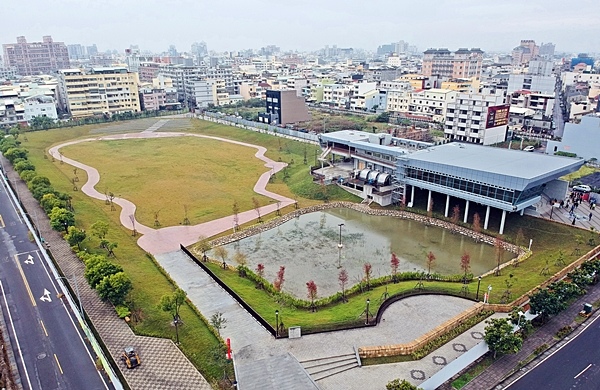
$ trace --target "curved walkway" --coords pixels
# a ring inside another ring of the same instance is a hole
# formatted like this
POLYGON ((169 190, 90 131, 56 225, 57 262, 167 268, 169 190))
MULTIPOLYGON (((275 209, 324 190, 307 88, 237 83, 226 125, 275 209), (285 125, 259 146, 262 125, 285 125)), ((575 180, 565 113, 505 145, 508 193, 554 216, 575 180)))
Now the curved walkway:
MULTIPOLYGON (((260 176, 254 187, 254 192, 268 197, 280 203, 267 205, 260 208, 261 215, 265 215, 277 209, 294 203, 294 200, 265 190, 271 174, 281 171, 288 164, 271 160, 264 155, 267 149, 261 146, 251 144, 218 137, 186 133, 142 132, 140 133, 113 135, 70 141, 51 148, 48 153, 64 162, 86 172, 88 180, 81 188, 82 192, 95 199, 105 200, 106 196, 95 189, 100 179, 100 175, 97 169, 61 155, 60 149, 67 146, 85 142, 133 139, 138 139, 191 136, 222 141, 257 149, 255 157, 265 162, 264 166, 270 169, 260 176)), ((143 235, 138 241, 138 245, 147 252, 154 254, 160 254, 178 250, 180 244, 187 246, 197 242, 200 235, 210 237, 233 227, 234 221, 234 215, 191 226, 174 226, 156 229, 144 225, 135 220, 136 205, 127 199, 117 197, 112 201, 121 207, 120 220, 121 224, 131 230, 135 229, 143 235)), ((238 215, 239 225, 248 222, 256 218, 256 210, 249 210, 238 215)))

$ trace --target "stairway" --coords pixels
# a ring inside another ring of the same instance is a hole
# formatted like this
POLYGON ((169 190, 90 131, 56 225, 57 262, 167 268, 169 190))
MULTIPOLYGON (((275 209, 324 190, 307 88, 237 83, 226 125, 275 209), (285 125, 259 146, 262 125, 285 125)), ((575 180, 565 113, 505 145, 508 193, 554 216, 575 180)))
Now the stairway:
POLYGON ((308 374, 312 377, 314 381, 318 381, 334 375, 339 374, 348 370, 360 367, 357 357, 355 353, 346 354, 301 361, 300 363, 304 368, 308 374))

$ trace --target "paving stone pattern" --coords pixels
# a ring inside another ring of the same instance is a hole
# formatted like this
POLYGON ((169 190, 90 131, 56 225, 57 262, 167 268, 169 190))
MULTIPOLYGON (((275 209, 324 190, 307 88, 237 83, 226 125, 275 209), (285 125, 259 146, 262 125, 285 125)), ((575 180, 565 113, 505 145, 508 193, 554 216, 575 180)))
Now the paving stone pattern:
POLYGON ((101 301, 96 292, 90 288, 84 277, 84 265, 74 254, 69 246, 60 233, 55 231, 50 228, 49 220, 36 200, 32 197, 25 184, 5 158, 1 157, 12 185, 16 184, 21 201, 28 213, 36 216, 39 231, 44 239, 49 245, 49 251, 56 260, 64 275, 70 279, 76 278, 83 306, 94 327, 109 350, 112 357, 119 367, 129 386, 133 389, 158 389, 162 390, 173 389, 212 389, 208 383, 179 349, 171 340, 140 336, 135 335, 126 323, 117 317, 112 305, 101 301), (133 346, 139 351, 142 365, 132 370, 127 370, 119 358, 124 346, 133 346))

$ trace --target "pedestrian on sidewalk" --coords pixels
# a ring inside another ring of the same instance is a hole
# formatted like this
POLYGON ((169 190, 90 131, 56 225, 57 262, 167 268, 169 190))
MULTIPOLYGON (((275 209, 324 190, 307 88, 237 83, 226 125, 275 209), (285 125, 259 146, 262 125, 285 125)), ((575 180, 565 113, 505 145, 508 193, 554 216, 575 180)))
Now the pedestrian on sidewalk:
POLYGON ((592 218, 592 214, 590 211, 589 216, 589 220, 590 222, 592 218))
POLYGON ((572 223, 572 225, 575 225, 576 219, 574 216, 572 223))

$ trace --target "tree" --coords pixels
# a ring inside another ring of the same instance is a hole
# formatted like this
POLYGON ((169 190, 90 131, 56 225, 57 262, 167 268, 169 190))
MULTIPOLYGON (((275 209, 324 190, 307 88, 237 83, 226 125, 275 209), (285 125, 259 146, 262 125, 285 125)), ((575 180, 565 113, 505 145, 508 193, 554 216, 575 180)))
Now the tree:
POLYGON ((396 254, 392 252, 391 256, 390 265, 391 265, 392 277, 393 282, 395 283, 397 282, 396 277, 397 277, 397 273, 400 261, 396 254))
POLYGON ((14 126, 16 127, 12 127, 9 131, 9 134, 16 140, 17 140, 20 134, 20 131, 18 126, 14 126))
POLYGON ((101 283, 104 278, 115 274, 123 271, 122 267, 113 263, 109 261, 103 256, 94 256, 89 259, 86 263, 86 267, 84 275, 89 284, 92 288, 96 288, 101 283))
POLYGON ((464 281, 466 284, 467 274, 470 269, 470 264, 471 258, 470 260, 470 255, 468 252, 464 252, 464 253, 461 257, 461 265, 460 263, 461 268, 464 272, 464 281))
POLYGON ((122 304, 125 298, 132 288, 132 283, 129 277, 123 272, 118 272, 118 273, 105 277, 98 285, 96 289, 99 295, 102 300, 107 300, 114 305, 122 304))
POLYGON ((222 316, 224 315, 220 312, 216 312, 211 316, 210 321, 211 325, 214 327, 220 337, 220 330, 226 328, 227 319, 222 316))
POLYGON ((535 293, 530 296, 530 306, 533 311, 539 314, 542 322, 545 322, 549 316, 557 314, 564 310, 566 306, 564 302, 562 302, 558 294, 548 289, 543 289, 535 293))
POLYGON ((4 156, 12 163, 13 163, 13 161, 19 158, 22 159, 27 159, 28 152, 26 149, 18 147, 13 147, 3 152, 4 156))
POLYGON ((386 390, 422 390, 416 386, 411 384, 411 383, 404 379, 400 380, 401 379, 395 379, 395 380, 388 382, 386 386, 386 390))
POLYGON ((73 213, 63 208, 54 207, 49 215, 50 223, 53 229, 59 231, 63 230, 67 234, 69 226, 73 226, 75 222, 75 218, 73 213))
POLYGON ((475 213, 473 217, 473 221, 472 228, 475 233, 481 233, 482 228, 481 227, 481 221, 480 217, 478 213, 475 213))
POLYGON ((240 209, 236 199, 235 199, 232 207, 234 224, 234 230, 238 230, 237 229, 239 226, 239 213, 240 209))
POLYGON ((264 264, 260 263, 259 263, 256 268, 256 272, 257 274, 260 278, 264 278, 264 272, 265 268, 264 264))
POLYGON ((311 308, 314 313, 315 310, 314 301, 317 297, 317 287, 316 283, 312 280, 310 280, 310 281, 306 283, 307 289, 307 297, 310 299, 311 303, 311 308))
POLYGON ((504 243, 499 235, 495 239, 495 247, 497 266, 495 272, 495 276, 500 276, 500 267, 504 253, 505 250, 504 243))
POLYGON ((384 112, 380 114, 375 118, 375 122, 382 123, 387 123, 389 122, 390 114, 389 112, 384 112))
POLYGON ((92 234, 93 235, 97 237, 101 240, 105 238, 109 230, 109 226, 107 222, 101 221, 97 221, 90 226, 90 230, 92 234))
POLYGON ((236 251, 234 254, 233 259, 238 265, 242 266, 246 266, 248 260, 246 255, 239 251, 236 251))
POLYGON ((364 263, 363 268, 364 275, 364 279, 363 279, 366 283, 367 286, 367 290, 370 290, 370 281, 372 274, 372 266, 371 264, 367 262, 368 263, 364 263))
POLYGON ((459 221, 460 217, 460 207, 457 205, 455 205, 452 210, 451 221, 453 224, 457 225, 459 221))
POLYGON ((349 277, 347 272, 345 269, 341 269, 339 274, 338 277, 339 284, 342 290, 342 301, 345 302, 346 300, 345 294, 345 290, 349 277))
POLYGON ((217 257, 221 258, 224 270, 226 267, 226 262, 228 255, 228 251, 222 246, 218 246, 214 248, 214 253, 217 257))
POLYGON ((204 262, 206 262, 208 258, 207 257, 206 252, 207 252, 212 249, 210 242, 206 236, 199 236, 199 241, 196 247, 196 249, 202 253, 202 257, 204 262))
POLYGON ((48 193, 44 195, 43 195, 40 201, 40 204, 46 213, 49 214, 52 209, 56 207, 63 208, 65 208, 66 205, 53 193, 48 193))
POLYGON ((516 353, 521 349, 523 341, 521 337, 513 332, 513 327, 506 318, 493 318, 485 322, 488 324, 485 328, 485 332, 484 339, 490 349, 494 352, 493 357, 496 358, 497 353, 506 354, 511 354, 516 353))
POLYGON ((426 256, 426 265, 428 269, 428 276, 432 275, 431 274, 431 270, 433 266, 435 263, 436 257, 433 253, 432 251, 429 251, 426 256))
POLYGON ((180 321, 180 310, 181 306, 185 303, 187 293, 178 287, 173 293, 164 295, 161 298, 159 306, 163 311, 170 313, 173 319, 173 324, 175 325, 176 335, 176 343, 179 344, 179 339, 178 328, 180 321))
POLYGON ((51 118, 46 116, 34 116, 29 122, 29 123, 32 129, 38 130, 47 129, 53 126, 54 124, 54 119, 51 118))
POLYGON ((22 160, 14 164, 14 168, 19 174, 25 171, 35 171, 35 166, 28 160, 22 160))
POLYGON ((76 228, 75 226, 71 226, 68 228, 68 232, 65 238, 70 246, 77 246, 78 249, 81 250, 81 245, 80 247, 81 242, 85 240, 86 236, 86 234, 84 230, 76 228))
POLYGON ((280 266, 280 268, 278 272, 275 280, 273 284, 274 287, 276 291, 281 291, 283 287, 283 285, 285 281, 285 266, 280 266))
POLYGON ((257 214, 259 223, 262 223, 261 213, 259 200, 253 197, 252 196, 252 201, 254 209, 257 214))

